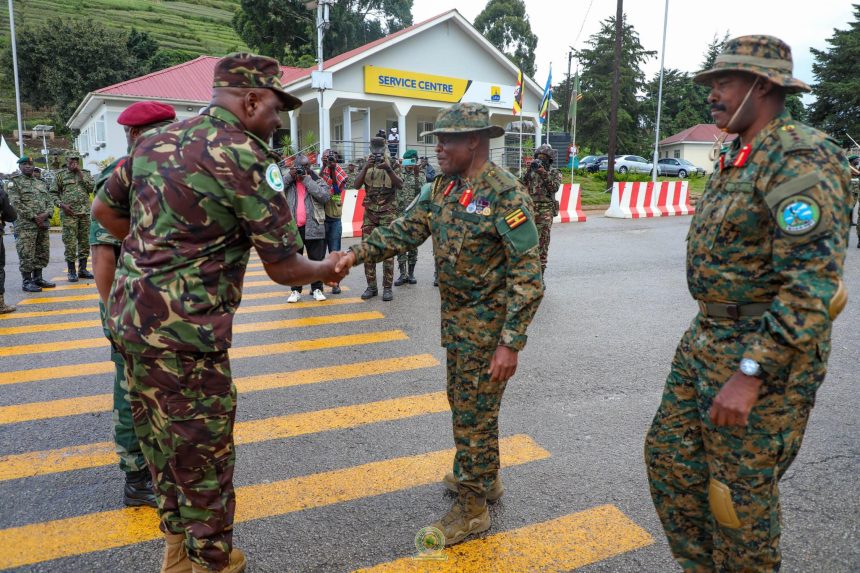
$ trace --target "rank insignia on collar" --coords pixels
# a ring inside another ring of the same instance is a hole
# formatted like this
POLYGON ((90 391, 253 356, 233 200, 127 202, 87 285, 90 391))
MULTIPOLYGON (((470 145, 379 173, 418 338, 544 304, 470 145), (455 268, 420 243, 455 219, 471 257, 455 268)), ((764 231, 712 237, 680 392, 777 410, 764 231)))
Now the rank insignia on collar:
POLYGON ((528 221, 528 218, 521 208, 518 208, 506 214, 504 217, 505 222, 508 226, 512 230, 518 227, 527 221, 528 221))
POLYGON ((444 197, 447 197, 452 191, 456 185, 456 180, 452 180, 446 188, 443 194, 444 197))
POLYGON ((732 165, 739 168, 744 166, 748 159, 751 153, 751 144, 747 144, 742 147, 737 156, 733 162, 732 165))
POLYGON ((470 186, 469 188, 465 189, 460 197, 459 202, 463 207, 467 207, 471 203, 473 194, 473 190, 470 186))

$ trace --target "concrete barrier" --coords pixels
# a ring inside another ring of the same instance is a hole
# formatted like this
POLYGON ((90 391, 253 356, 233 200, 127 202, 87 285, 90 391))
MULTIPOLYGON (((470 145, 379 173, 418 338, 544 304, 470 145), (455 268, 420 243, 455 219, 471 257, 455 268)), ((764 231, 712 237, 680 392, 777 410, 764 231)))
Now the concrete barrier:
POLYGON ((363 202, 365 195, 365 190, 363 189, 350 189, 345 191, 342 198, 342 238, 361 237, 364 212, 363 202))
POLYGON ((688 181, 664 181, 655 183, 649 182, 623 182, 614 184, 609 208, 604 214, 608 217, 633 219, 652 217, 686 215, 694 213, 695 209, 689 204, 688 181))
POLYGON ((555 223, 586 222, 586 216, 582 210, 581 201, 581 189, 579 184, 563 184, 559 188, 556 194, 555 198, 559 203, 559 214, 552 220, 555 223))

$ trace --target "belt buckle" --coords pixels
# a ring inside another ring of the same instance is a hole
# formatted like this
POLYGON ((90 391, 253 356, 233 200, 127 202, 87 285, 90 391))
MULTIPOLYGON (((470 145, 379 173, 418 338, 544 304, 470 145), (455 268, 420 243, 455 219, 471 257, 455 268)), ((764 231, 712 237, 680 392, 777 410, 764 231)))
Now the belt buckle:
POLYGON ((726 313, 728 317, 734 320, 738 320, 740 317, 740 305, 734 304, 726 304, 726 313))

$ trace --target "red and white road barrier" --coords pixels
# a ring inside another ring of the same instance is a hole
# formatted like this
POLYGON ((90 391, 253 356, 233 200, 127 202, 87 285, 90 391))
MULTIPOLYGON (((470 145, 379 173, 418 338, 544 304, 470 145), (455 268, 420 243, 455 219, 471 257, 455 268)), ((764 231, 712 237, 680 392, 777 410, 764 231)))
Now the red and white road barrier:
POLYGON ((581 201, 581 190, 579 184, 563 184, 559 188, 554 198, 559 202, 559 214, 552 220, 555 223, 586 222, 586 216, 582 210, 581 201))
POLYGON ((635 219, 640 218, 668 216, 689 215, 695 213, 695 208, 689 204, 688 181, 664 181, 655 183, 651 182, 623 182, 614 184, 612 194, 610 206, 605 213, 607 217, 635 219))
POLYGON ((347 190, 343 193, 342 200, 342 238, 362 237, 362 226, 364 214, 363 202, 365 195, 365 190, 363 189, 351 189, 347 190))

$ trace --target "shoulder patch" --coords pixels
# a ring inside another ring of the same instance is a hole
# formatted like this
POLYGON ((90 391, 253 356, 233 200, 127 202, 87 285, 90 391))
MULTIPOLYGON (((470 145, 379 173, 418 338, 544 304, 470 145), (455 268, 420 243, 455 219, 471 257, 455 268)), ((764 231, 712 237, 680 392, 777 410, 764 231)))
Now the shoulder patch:
POLYGON ((817 228, 821 220, 821 208, 815 200, 805 195, 791 196, 781 202, 776 213, 777 224, 784 233, 791 236, 800 236, 810 233, 817 228))
POLYGON ((528 217, 521 208, 517 208, 505 214, 503 218, 509 229, 513 230, 528 221, 528 217))
POLYGON ((509 211, 496 220, 495 226, 500 235, 508 242, 515 252, 520 253, 524 253, 539 244, 539 237, 537 229, 530 212, 524 207, 520 207, 509 211))
POLYGON ((268 185, 274 190, 278 192, 283 192, 285 186, 283 180, 279 167, 276 163, 271 163, 268 167, 265 175, 268 185))

